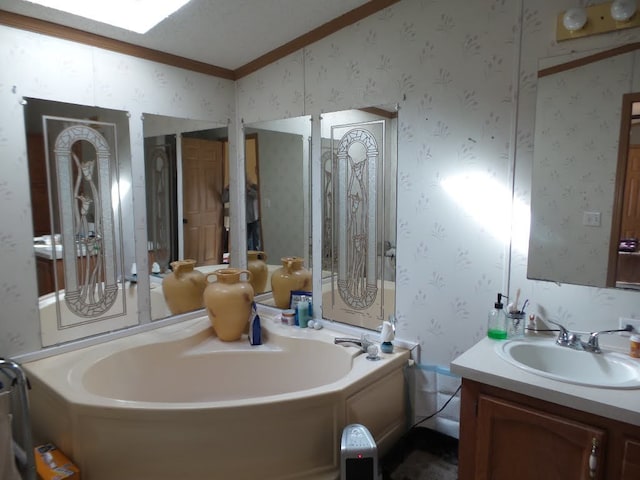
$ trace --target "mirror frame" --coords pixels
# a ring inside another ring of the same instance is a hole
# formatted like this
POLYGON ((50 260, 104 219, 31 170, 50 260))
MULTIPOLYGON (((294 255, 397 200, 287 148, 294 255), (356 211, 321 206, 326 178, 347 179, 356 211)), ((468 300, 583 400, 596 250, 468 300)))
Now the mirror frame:
MULTIPOLYGON (((601 288, 622 288, 616 287, 618 247, 621 224, 628 151, 630 139, 631 115, 632 103, 640 101, 640 94, 632 91, 636 89, 631 85, 631 93, 623 94, 617 146, 617 157, 614 190, 614 197, 612 201, 611 228, 609 234, 609 246, 607 256, 606 270, 601 288)), ((538 79, 590 64, 613 57, 640 50, 640 41, 573 59, 550 67, 542 68, 538 71, 538 79)), ((527 278, 534 280, 557 281, 553 279, 543 279, 529 276, 529 266, 527 266, 527 278)), ((575 282, 563 282, 578 285, 585 284, 575 282)), ((534 140, 534 155, 533 160, 535 163, 535 137, 534 140)), ((533 234, 530 230, 530 239, 533 234)), ((532 195, 534 190, 532 185, 532 195)))

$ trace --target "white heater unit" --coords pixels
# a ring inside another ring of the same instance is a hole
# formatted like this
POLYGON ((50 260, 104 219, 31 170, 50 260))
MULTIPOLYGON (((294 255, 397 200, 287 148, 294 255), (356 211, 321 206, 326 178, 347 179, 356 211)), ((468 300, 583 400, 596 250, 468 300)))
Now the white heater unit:
POLYGON ((345 427, 342 434, 341 445, 341 480, 378 480, 378 457, 377 446, 373 437, 367 428, 360 424, 350 424, 345 427))

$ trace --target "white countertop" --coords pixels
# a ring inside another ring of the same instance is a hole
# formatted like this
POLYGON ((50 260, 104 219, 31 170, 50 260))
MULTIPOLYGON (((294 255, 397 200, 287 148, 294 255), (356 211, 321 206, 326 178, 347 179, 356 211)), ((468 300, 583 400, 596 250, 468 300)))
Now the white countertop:
POLYGON ((495 351, 496 344, 502 341, 484 338, 452 362, 450 368, 451 372, 468 379, 565 406, 631 424, 640 426, 640 389, 618 389, 589 387, 557 381, 524 371, 501 358, 495 351))

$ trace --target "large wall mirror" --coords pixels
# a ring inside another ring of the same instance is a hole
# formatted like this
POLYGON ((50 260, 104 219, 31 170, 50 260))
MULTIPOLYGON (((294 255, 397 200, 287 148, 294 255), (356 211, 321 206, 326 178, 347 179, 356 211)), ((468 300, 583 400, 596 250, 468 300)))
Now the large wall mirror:
POLYGON ((310 151, 311 123, 309 115, 308 116, 252 123, 244 125, 245 142, 247 247, 250 255, 265 261, 269 270, 265 283, 257 288, 257 301, 267 304, 273 303, 271 295, 271 274, 282 266, 281 259, 287 257, 302 257, 307 268, 311 266, 311 253, 310 230, 311 221, 310 198, 310 151))
POLYGON ((324 318, 370 329, 378 329, 382 322, 395 313, 395 272, 397 160, 397 108, 372 108, 324 113, 321 120, 323 205, 322 218, 322 257, 323 279, 322 309, 324 318))
POLYGON ((225 180, 228 176, 228 127, 206 121, 149 114, 143 114, 148 250, 151 279, 152 319, 162 318, 169 313, 160 302, 153 302, 154 297, 162 295, 161 282, 171 271, 177 260, 191 259, 195 261, 195 268, 205 274, 219 268, 226 268, 229 254, 229 208, 228 197, 225 193, 225 180))
POLYGON ((127 287, 124 278, 127 267, 135 261, 131 189, 131 157, 129 135, 129 117, 127 112, 30 98, 23 101, 32 208, 33 240, 37 273, 42 344, 48 346, 86 336, 127 327, 138 323, 136 289, 127 287))
POLYGON ((640 288, 639 254, 635 240, 640 236, 640 230, 636 225, 621 231, 622 213, 635 209, 634 219, 638 220, 638 179, 628 172, 639 164, 634 155, 640 147, 631 100, 623 110, 623 99, 626 94, 640 91, 638 52, 623 48, 577 59, 564 57, 542 60, 539 74, 537 95, 531 205, 532 209, 527 278, 599 287, 640 288))

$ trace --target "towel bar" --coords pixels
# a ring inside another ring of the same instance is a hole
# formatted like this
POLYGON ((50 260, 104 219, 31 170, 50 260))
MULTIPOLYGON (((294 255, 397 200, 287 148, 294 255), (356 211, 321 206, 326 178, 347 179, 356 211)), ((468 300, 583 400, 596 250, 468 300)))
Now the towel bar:
POLYGON ((28 387, 28 381, 23 369, 18 363, 8 359, 0 358, 0 370, 5 376, 11 380, 11 387, 16 390, 17 397, 20 404, 21 416, 20 429, 24 445, 20 446, 14 443, 14 450, 17 460, 21 467, 21 472, 25 480, 36 480, 36 470, 34 453, 27 391, 28 387))

